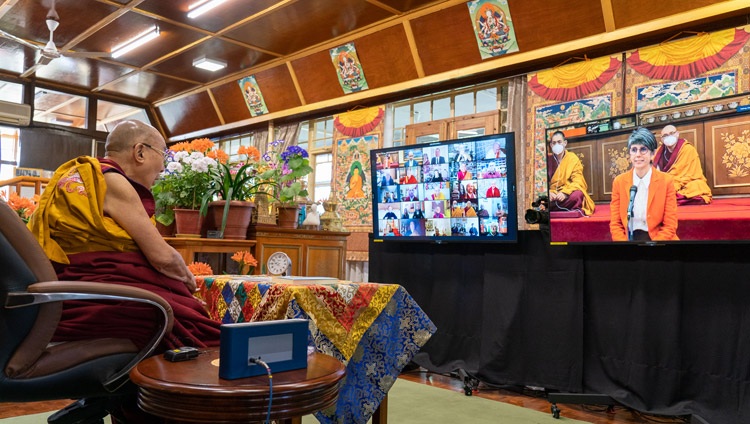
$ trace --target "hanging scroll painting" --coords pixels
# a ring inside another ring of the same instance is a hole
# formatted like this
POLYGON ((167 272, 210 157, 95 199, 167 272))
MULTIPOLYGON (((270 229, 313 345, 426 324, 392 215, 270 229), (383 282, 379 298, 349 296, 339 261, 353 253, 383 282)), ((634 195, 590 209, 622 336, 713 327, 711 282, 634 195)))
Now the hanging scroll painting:
POLYGON ((512 53, 519 50, 513 27, 513 23, 510 14, 507 0, 477 0, 467 2, 472 21, 479 50, 482 60, 503 55, 507 53, 512 53))
POLYGON ((251 116, 255 117, 261 115, 269 113, 259 86, 254 76, 249 76, 239 80, 238 82, 241 89, 251 116))
POLYGON ((369 89, 361 64, 357 55, 355 47, 353 43, 347 44, 333 48, 329 50, 332 61, 336 69, 339 82, 345 94, 369 89))

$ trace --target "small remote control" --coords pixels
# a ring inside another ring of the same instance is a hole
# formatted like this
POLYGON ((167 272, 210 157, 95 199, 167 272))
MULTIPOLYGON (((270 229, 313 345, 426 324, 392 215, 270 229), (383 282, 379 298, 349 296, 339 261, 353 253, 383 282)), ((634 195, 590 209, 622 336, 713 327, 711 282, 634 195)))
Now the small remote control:
POLYGON ((165 359, 171 362, 177 362, 190 360, 195 358, 200 355, 200 351, 197 348, 184 346, 177 348, 168 350, 164 354, 165 359))

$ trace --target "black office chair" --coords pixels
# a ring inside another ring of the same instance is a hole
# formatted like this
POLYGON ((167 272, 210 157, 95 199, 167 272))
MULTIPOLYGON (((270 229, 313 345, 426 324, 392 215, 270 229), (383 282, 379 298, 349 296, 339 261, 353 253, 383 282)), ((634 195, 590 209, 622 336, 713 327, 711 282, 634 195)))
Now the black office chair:
POLYGON ((0 402, 27 402, 66 399, 78 399, 73 404, 49 418, 49 423, 101 423, 106 415, 112 413, 119 400, 134 393, 135 386, 129 382, 128 372, 140 361, 151 354, 167 332, 172 330, 173 316, 171 306, 158 295, 138 288, 95 282, 57 282, 55 270, 38 243, 22 221, 6 203, 0 201, 0 306, 0 402), (75 341, 51 344, 50 340, 60 319, 63 301, 73 299, 141 302, 156 308, 161 319, 155 325, 154 335, 147 346, 139 350, 130 340, 110 338, 75 341))

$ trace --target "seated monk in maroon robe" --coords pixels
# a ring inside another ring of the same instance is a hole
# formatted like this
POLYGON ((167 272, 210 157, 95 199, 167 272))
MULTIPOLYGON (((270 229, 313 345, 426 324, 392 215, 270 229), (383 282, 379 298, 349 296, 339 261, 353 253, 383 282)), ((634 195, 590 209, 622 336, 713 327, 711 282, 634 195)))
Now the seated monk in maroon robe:
POLYGON ((550 149, 551 153, 547 158, 547 166, 549 190, 549 211, 576 211, 585 216, 593 215, 596 205, 587 192, 587 185, 583 173, 583 165, 577 155, 566 150, 567 142, 562 131, 555 131, 550 140, 550 149))
MULTIPOLYGON (((217 346, 219 342, 219 323, 210 319, 199 300, 193 297, 196 286, 195 279, 178 252, 166 243, 153 224, 154 200, 149 189, 164 168, 165 141, 156 129, 139 121, 125 121, 116 126, 107 138, 104 160, 82 156, 60 166, 46 188, 28 226, 52 262, 60 280, 82 280, 139 287, 160 294, 173 308, 175 320, 173 329, 162 342, 161 349, 190 345, 198 347, 217 346)), ((153 336, 157 316, 152 307, 130 302, 114 302, 106 304, 83 301, 66 301, 54 342, 103 337, 129 338, 140 348, 153 336)))

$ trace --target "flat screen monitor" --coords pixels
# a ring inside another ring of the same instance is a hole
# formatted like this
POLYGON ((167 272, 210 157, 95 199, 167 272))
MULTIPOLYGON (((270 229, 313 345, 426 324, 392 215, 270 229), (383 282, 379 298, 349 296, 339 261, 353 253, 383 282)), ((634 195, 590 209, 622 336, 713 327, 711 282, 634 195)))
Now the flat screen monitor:
POLYGON ((515 162, 515 138, 513 133, 502 133, 423 144, 371 150, 373 205, 373 240, 378 241, 412 241, 442 243, 453 242, 517 242, 517 230, 515 162))

